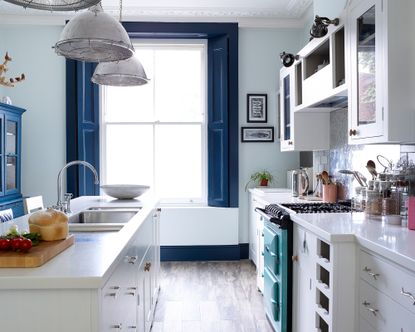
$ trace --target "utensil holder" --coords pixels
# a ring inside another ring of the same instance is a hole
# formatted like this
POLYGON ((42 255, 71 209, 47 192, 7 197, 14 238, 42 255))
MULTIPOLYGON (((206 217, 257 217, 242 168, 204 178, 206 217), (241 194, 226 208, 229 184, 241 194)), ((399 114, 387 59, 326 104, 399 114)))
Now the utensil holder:
POLYGON ((323 187, 323 202, 331 203, 335 203, 337 200, 337 185, 335 184, 324 184, 323 187))

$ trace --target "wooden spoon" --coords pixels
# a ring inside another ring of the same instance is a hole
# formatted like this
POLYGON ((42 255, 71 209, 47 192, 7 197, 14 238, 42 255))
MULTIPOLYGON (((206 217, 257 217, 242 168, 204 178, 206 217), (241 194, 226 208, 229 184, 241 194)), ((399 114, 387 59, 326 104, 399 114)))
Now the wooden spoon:
POLYGON ((369 172, 372 176, 372 180, 374 180, 376 179, 378 174, 376 170, 376 164, 373 162, 375 161, 369 160, 367 163, 366 167, 369 172))
POLYGON ((328 172, 324 170, 325 171, 322 171, 321 175, 322 181, 324 185, 330 184, 330 180, 328 172))

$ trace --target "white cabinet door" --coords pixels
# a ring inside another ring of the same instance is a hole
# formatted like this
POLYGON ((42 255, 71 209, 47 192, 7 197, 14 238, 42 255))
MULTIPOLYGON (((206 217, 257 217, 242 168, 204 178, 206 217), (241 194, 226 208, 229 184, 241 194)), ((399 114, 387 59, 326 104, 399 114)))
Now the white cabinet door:
POLYGON ((257 201, 255 197, 251 192, 249 195, 250 199, 249 200, 249 217, 248 215, 249 221, 249 258, 255 265, 256 266, 258 265, 257 260, 258 243, 257 240, 257 221, 256 221, 259 216, 255 211, 255 209, 257 206, 257 201))
POLYGON ((295 224, 294 223, 293 232, 293 286, 293 331, 300 332, 310 332, 315 326, 315 316, 314 309, 315 305, 314 301, 315 297, 315 269, 314 265, 315 243, 316 240, 314 235, 306 231, 302 228, 295 224))
POLYGON ((385 37, 382 30, 383 11, 382 0, 366 0, 358 3, 350 10, 349 21, 350 32, 351 68, 351 84, 349 104, 349 133, 350 141, 359 140, 363 138, 378 137, 384 135, 384 82, 382 82, 382 74, 385 69, 384 58, 384 44, 385 37))

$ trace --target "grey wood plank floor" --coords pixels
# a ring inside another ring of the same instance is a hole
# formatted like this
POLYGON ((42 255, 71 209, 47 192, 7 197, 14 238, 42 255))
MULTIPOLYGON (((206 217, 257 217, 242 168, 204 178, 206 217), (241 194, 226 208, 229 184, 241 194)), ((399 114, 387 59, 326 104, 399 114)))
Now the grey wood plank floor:
POLYGON ((263 296, 257 291, 255 266, 249 260, 210 262, 161 262, 161 289, 151 332, 263 332, 273 332, 266 318, 263 305, 263 296))

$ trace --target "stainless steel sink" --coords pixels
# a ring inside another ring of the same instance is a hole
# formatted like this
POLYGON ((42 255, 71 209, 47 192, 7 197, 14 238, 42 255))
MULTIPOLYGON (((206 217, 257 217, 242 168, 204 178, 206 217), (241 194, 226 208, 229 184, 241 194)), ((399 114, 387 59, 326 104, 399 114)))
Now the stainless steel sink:
POLYGON ((69 218, 69 230, 72 231, 118 231, 139 212, 139 208, 91 208, 88 210, 82 211, 78 214, 74 215, 69 218))

